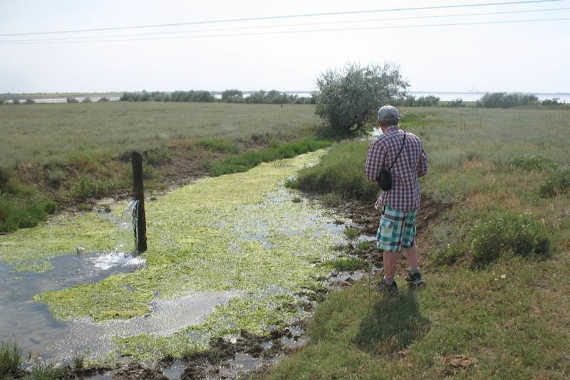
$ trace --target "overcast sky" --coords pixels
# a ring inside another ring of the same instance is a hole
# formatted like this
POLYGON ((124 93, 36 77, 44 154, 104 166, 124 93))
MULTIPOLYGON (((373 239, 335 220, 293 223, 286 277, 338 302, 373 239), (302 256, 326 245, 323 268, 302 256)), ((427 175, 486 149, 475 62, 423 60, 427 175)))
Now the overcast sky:
POLYGON ((73 0, 0 0, 0 92, 51 92, 197 89, 220 90, 231 88, 252 89, 309 90, 316 88, 315 79, 323 71, 349 62, 398 64, 414 90, 445 91, 489 91, 570 92, 570 1, 556 1, 533 4, 427 10, 399 11, 202 24, 163 28, 151 28, 79 33, 5 36, 9 34, 174 23, 345 11, 375 10, 394 8, 491 3, 497 0, 353 1, 326 0, 282 1, 254 0, 250 1, 114 0, 81 1, 73 0), (567 20, 501 24, 416 27, 428 24, 456 24, 563 18, 567 20), (351 28, 376 28, 360 30, 345 30, 351 28))

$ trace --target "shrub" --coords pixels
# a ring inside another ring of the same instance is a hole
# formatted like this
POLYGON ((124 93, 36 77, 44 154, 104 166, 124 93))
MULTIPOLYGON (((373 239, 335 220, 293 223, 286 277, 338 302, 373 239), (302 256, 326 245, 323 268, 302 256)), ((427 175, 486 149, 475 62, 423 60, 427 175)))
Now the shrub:
POLYGON ((73 97, 67 97, 66 100, 67 103, 79 103, 78 99, 73 97))
POLYGON ((0 379, 9 378, 9 376, 16 376, 20 370, 21 360, 22 353, 18 346, 14 343, 0 343, 0 379))
POLYGON ((91 103, 92 101, 90 97, 84 97, 84 99, 80 102, 85 103, 91 103))
POLYGON ((1 194, 7 191, 7 186, 11 175, 7 169, 1 168, 0 169, 0 194, 1 194))
POLYGON ((316 109, 317 115, 326 120, 331 128, 343 133, 348 134, 363 128, 365 124, 381 105, 389 103, 402 96, 404 91, 408 84, 401 76, 399 70, 396 66, 388 65, 381 66, 377 65, 361 66, 357 64, 350 64, 341 69, 327 71, 318 77, 317 82, 320 92, 316 109))
POLYGON ((549 106, 554 106, 563 105, 563 103, 559 102, 559 98, 554 98, 550 99, 546 99, 542 101, 542 105, 549 106))
POLYGON ((465 103, 464 103, 463 99, 460 98, 447 102, 447 106, 450 107, 454 108, 457 107, 465 107, 465 103))
POLYGON ((431 96, 423 96, 416 99, 415 104, 417 106, 427 107, 431 106, 435 106, 439 104, 440 98, 438 97, 433 96, 429 95, 431 96))
POLYGON ((561 170, 557 170, 549 174, 545 183, 541 187, 539 191, 541 196, 545 198, 552 197, 558 195, 567 194, 570 188, 570 169, 563 169, 561 170))
POLYGON ((161 148, 156 148, 143 152, 143 157, 146 163, 152 166, 159 166, 168 163, 172 162, 172 157, 170 151, 164 147, 159 147, 161 148))
POLYGON ((63 181, 66 177, 66 175, 65 171, 59 168, 55 168, 55 169, 48 171, 47 177, 47 181, 49 185, 55 188, 59 187, 63 181))
POLYGON ((28 98, 25 100, 25 104, 35 104, 35 101, 33 99, 29 98, 28 98))
POLYGON ((538 102, 538 98, 534 95, 529 94, 513 93, 497 92, 495 93, 487 93, 475 104, 479 107, 492 108, 508 108, 518 106, 522 106, 531 104, 535 104, 538 102))
POLYGON ((512 159, 509 163, 510 166, 527 170, 538 170, 538 171, 555 169, 558 165, 550 159, 544 157, 536 156, 520 156, 512 159))
POLYGON ((76 183, 72 185, 71 191, 71 195, 73 199, 78 200, 84 200, 88 198, 102 196, 107 194, 111 192, 116 186, 114 183, 95 179, 89 176, 82 176, 76 183))
POLYGON ((106 97, 102 97, 98 99, 97 102, 109 102, 110 100, 106 97))
POLYGON ((478 221, 475 225, 469 236, 470 248, 472 255, 472 266, 477 267, 484 266, 496 260, 502 255, 509 253, 522 256, 529 256, 533 254, 544 256, 550 253, 551 245, 551 241, 544 224, 529 214, 519 214, 511 212, 495 212, 478 221))
POLYGON ((366 154, 368 145, 362 142, 351 142, 336 145, 332 147, 316 166, 304 169, 299 172, 294 185, 298 189, 305 191, 325 194, 330 193, 334 193, 343 199, 352 199, 372 201, 376 198, 378 191, 378 187, 376 183, 369 182, 364 175, 364 167, 366 158, 366 154))
POLYGON ((223 92, 222 93, 222 98, 221 98, 223 102, 235 103, 239 103, 243 102, 243 92, 236 89, 230 89, 223 92))
POLYGON ((198 141, 197 145, 209 151, 224 153, 239 153, 239 147, 230 141, 222 140, 213 140, 207 139, 198 141))

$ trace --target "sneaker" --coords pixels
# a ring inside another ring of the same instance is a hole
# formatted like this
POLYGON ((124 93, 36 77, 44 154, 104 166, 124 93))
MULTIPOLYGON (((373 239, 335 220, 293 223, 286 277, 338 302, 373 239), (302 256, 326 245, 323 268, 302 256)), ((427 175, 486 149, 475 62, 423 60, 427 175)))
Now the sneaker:
POLYGON ((423 280, 420 272, 410 273, 412 272, 408 271, 408 275, 405 280, 407 281, 409 286, 412 287, 419 287, 425 284, 424 280, 423 280))
POLYGON ((391 284, 387 284, 384 280, 381 280, 378 284, 377 286, 380 291, 386 294, 391 296, 395 296, 398 295, 398 288, 397 284, 395 280, 391 284))

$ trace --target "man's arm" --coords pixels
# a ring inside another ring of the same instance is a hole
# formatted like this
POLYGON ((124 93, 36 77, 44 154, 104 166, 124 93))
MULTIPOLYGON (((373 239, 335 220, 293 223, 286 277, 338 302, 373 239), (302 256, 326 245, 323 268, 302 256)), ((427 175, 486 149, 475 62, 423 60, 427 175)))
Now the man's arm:
POLYGON ((365 174, 369 181, 376 182, 378 176, 382 167, 382 160, 383 156, 381 144, 379 144, 377 140, 369 145, 365 167, 365 174))
POLYGON ((423 147, 420 142, 420 149, 421 149, 419 162, 417 168, 417 176, 420 177, 424 176, 427 173, 428 169, 428 160, 427 155, 423 148, 423 147))

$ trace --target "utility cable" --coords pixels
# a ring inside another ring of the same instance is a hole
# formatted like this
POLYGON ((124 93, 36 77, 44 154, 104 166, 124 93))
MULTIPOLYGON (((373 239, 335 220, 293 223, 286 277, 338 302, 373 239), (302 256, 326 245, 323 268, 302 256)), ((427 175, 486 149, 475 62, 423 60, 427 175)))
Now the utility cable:
MULTIPOLYGON (((52 41, 55 43, 67 44, 74 43, 109 42, 121 42, 140 41, 186 39, 205 39, 210 38, 233 37, 261 36, 272 35, 300 34, 305 33, 335 32, 348 31, 382 30, 391 29, 401 29, 424 28, 464 26, 486 25, 509 24, 517 24, 541 22, 549 22, 570 21, 570 18, 547 18, 543 19, 509 20, 486 21, 480 22, 447 23, 437 24, 416 24, 366 27, 341 28, 316 29, 261 32, 226 34, 211 34, 184 36, 177 36, 150 38, 132 38, 118 39, 96 40, 80 40, 58 41, 52 41)), ((49 42, 49 40, 45 40, 38 42, 0 41, 0 43, 13 43, 16 45, 28 45, 49 42)))
POLYGON ((348 11, 322 12, 314 13, 283 15, 255 17, 250 17, 226 19, 193 21, 186 22, 127 26, 111 27, 91 28, 68 30, 13 33, 1 33, 0 37, 8 37, 32 35, 61 34, 73 33, 96 32, 118 30, 175 27, 189 25, 198 25, 257 21, 270 20, 300 18, 361 14, 374 13, 380 13, 431 10, 461 8, 487 7, 498 6, 536 4, 563 1, 561 0, 527 0, 525 1, 513 1, 484 3, 456 4, 419 7, 397 8, 379 9, 348 11))
POLYGON ((157 36, 169 35, 173 37, 195 33, 232 31, 258 29, 274 29, 279 28, 317 26, 377 22, 384 22, 415 19, 420 19, 462 17, 469 17, 516 14, 545 12, 562 11, 570 10, 570 7, 563 7, 559 8, 551 8, 536 10, 522 10, 491 12, 469 13, 434 15, 411 16, 399 17, 384 19, 369 19, 308 23, 255 26, 247 26, 227 28, 221 28, 202 30, 198 29, 181 31, 169 31, 131 34, 117 34, 97 36, 93 36, 57 38, 2 40, 0 42, 41 42, 70 41, 89 41, 95 38, 113 38, 157 36))

